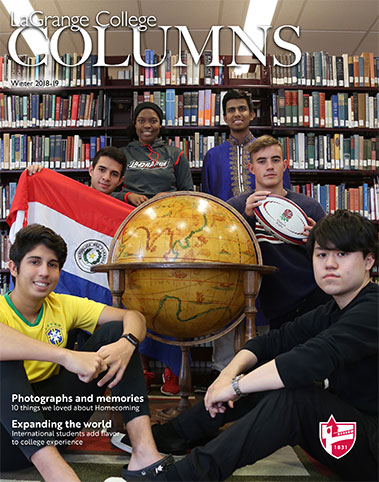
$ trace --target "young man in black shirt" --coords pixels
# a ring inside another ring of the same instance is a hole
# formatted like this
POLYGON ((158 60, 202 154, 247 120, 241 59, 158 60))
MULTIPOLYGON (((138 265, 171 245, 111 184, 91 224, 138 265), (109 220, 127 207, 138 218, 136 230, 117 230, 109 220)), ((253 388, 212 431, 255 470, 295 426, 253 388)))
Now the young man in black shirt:
POLYGON ((155 473, 146 474, 144 480, 220 481, 229 477, 237 468, 254 463, 286 445, 299 445, 317 460, 348 480, 378 480, 378 286, 370 282, 370 271, 375 262, 378 245, 377 229, 367 220, 356 214, 343 210, 321 219, 311 231, 308 238, 308 249, 312 256, 315 279, 322 290, 332 296, 333 300, 267 334, 249 341, 208 389, 204 401, 165 425, 152 427, 158 450, 174 450, 179 446, 193 446, 197 441, 213 434, 227 422, 236 422, 205 445, 196 448, 182 460, 155 473), (337 424, 331 430, 338 430, 338 423, 356 423, 356 439, 354 445, 341 458, 336 458, 325 449, 320 440, 319 432, 321 423, 328 422, 332 415, 337 424))

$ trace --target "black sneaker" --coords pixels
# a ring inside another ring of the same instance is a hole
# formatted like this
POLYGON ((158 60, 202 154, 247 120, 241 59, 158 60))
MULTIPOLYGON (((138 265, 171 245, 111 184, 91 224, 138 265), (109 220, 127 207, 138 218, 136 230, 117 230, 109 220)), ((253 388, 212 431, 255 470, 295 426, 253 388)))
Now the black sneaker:
POLYGON ((125 481, 159 481, 167 481, 166 473, 168 468, 175 463, 174 459, 172 455, 168 455, 151 465, 142 469, 136 471, 132 471, 128 470, 128 465, 123 466, 122 472, 122 476, 125 481))
MULTIPOLYGON (((169 431, 169 425, 157 423, 152 426, 152 433, 159 452, 164 454, 185 455, 187 451, 188 444, 186 440, 179 438, 176 434, 169 431)), ((111 437, 110 441, 112 445, 130 454, 132 453, 132 446, 128 434, 119 432, 111 437)))

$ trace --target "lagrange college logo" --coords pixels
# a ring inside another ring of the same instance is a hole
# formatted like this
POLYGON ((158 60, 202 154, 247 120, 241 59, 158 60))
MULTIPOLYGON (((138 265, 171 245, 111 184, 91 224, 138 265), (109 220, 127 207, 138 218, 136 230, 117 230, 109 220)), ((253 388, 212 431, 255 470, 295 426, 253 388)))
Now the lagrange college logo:
POLYGON ((79 268, 87 273, 91 273, 91 268, 100 264, 104 264, 106 262, 108 254, 108 249, 106 245, 101 241, 92 239, 84 242, 76 249, 75 254, 75 260, 79 268))
POLYGON ((356 439, 356 422, 336 422, 332 414, 328 421, 319 423, 319 437, 322 445, 326 451, 328 453, 335 458, 338 459, 344 456, 351 450, 355 443, 356 439))

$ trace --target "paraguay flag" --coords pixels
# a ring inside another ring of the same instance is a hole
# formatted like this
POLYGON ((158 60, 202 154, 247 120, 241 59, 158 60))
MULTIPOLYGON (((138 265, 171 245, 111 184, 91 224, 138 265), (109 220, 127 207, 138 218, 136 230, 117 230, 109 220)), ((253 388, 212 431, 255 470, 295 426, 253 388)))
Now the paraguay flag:
MULTIPOLYGON (((17 231, 28 224, 37 223, 49 227, 62 236, 67 244, 68 252, 67 259, 62 269, 55 292, 83 297, 107 304, 112 306, 112 298, 110 293, 106 273, 92 273, 90 267, 106 263, 110 244, 119 226, 134 208, 127 204, 65 176, 47 169, 30 176, 25 170, 21 175, 7 221, 10 226, 10 242, 14 241, 17 231)), ((147 337, 140 346, 140 352, 162 361, 178 375, 180 366, 181 355, 179 347, 162 344, 147 337)))
POLYGON ((67 259, 63 267, 55 292, 80 296, 111 305, 112 300, 108 285, 106 273, 92 273, 90 267, 106 263, 110 244, 117 229, 133 208, 129 205, 63 175, 45 168, 41 172, 31 175, 24 171, 19 179, 16 192, 7 221, 11 227, 10 234, 10 239, 13 243, 17 231, 28 224, 37 223, 49 227, 62 236, 67 243, 68 251, 67 259))

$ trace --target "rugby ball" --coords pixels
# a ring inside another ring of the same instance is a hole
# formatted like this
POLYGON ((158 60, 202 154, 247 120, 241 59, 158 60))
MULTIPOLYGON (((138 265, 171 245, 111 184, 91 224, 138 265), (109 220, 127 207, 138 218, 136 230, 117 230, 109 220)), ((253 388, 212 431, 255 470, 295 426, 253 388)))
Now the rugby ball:
POLYGON ((303 233, 305 226, 310 225, 305 213, 296 203, 282 196, 272 194, 267 196, 265 200, 260 205, 254 209, 256 217, 267 232, 272 234, 279 239, 285 242, 298 245, 303 243, 304 236, 303 233))

